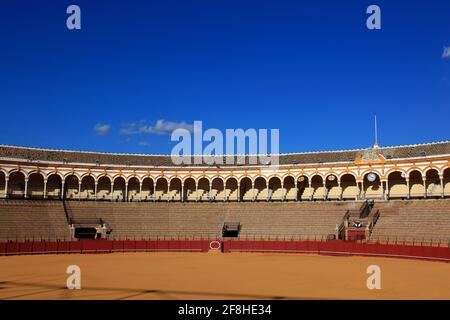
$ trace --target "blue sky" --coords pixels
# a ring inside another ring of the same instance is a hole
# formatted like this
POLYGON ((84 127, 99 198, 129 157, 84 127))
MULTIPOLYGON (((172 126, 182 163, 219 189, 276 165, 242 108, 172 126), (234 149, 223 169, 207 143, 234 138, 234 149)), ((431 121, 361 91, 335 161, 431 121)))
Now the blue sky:
POLYGON ((3 0, 0 5, 0 107, 1 113, 0 144, 85 150, 140 153, 169 153, 174 145, 167 131, 178 125, 189 126, 195 120, 202 120, 204 128, 280 129, 280 152, 295 152, 369 147, 373 142, 373 115, 378 115, 380 145, 414 144, 450 139, 450 57, 445 57, 445 47, 450 47, 450 1, 423 1, 234 1, 137 1, 27 1, 3 0), (382 30, 369 31, 366 27, 366 9, 372 3, 381 7, 382 30), (66 7, 75 3, 81 7, 81 30, 70 31, 66 27, 66 7))

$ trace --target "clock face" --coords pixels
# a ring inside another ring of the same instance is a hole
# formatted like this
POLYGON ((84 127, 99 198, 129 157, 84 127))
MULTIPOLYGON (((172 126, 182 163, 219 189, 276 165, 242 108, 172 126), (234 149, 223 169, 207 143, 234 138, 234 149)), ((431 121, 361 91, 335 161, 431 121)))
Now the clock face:
POLYGON ((375 181, 377 177, 375 173, 369 173, 367 176, 368 181, 373 182, 375 181))

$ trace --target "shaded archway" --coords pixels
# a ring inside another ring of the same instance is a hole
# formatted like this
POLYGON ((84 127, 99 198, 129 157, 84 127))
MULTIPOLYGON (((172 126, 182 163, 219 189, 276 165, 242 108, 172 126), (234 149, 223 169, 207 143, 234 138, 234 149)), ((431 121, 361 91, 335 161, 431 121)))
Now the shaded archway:
POLYGON ((138 178, 136 177, 131 177, 128 181, 128 195, 127 197, 128 201, 139 201, 140 199, 140 182, 138 178))
POLYGON ((314 192, 314 188, 312 188, 310 179, 307 176, 303 175, 298 178, 298 194, 300 198, 302 201, 311 200, 314 192))
POLYGON ((196 182, 191 176, 184 181, 184 200, 191 201, 196 201, 197 199, 196 186, 196 182))
POLYGON ((284 198, 284 190, 281 186, 281 182, 280 178, 275 176, 276 177, 271 177, 268 182, 269 190, 269 194, 268 196, 270 200, 275 201, 282 201, 284 198))
POLYGON ((284 179, 283 185, 284 193, 284 200, 289 201, 297 201, 298 199, 298 194, 296 185, 295 178, 291 176, 286 176, 284 179))
POLYGON ((357 199, 359 195, 359 190, 357 185, 356 178, 355 176, 349 173, 342 175, 340 179, 340 183, 342 190, 342 199, 345 200, 357 200, 357 199))
POLYGON ((95 200, 95 181, 94 177, 90 175, 87 175, 81 178, 81 190, 80 197, 81 199, 90 200, 95 200))
POLYGON ((440 179, 438 171, 435 169, 431 169, 426 172, 426 191, 427 197, 432 197, 434 198, 438 197, 442 197, 442 191, 440 179))
POLYGON ((211 186, 211 200, 214 201, 224 201, 225 199, 225 195, 224 184, 223 180, 219 177, 214 177, 216 178, 213 178, 211 186))
POLYGON ((250 178, 249 177, 245 177, 240 180, 239 187, 240 194, 239 196, 241 201, 252 201, 253 199, 253 195, 252 182, 250 178))
POLYGON ((59 174, 50 174, 47 178, 47 198, 52 199, 60 199, 62 194, 61 189, 62 191, 62 180, 59 174))
POLYGON ((8 187, 7 194, 8 192, 8 197, 13 198, 23 198, 25 194, 25 174, 19 171, 15 171, 9 175, 8 187))
POLYGON ((445 197, 450 197, 450 168, 448 168, 444 170, 443 174, 443 178, 444 194, 445 197))
POLYGON ((388 197, 391 198, 407 198, 408 194, 407 182, 406 181, 405 174, 401 172, 397 171, 396 171, 389 173, 387 182, 388 188, 388 197))
POLYGON ((364 195, 365 199, 379 199, 383 198, 383 188, 381 184, 381 180, 379 175, 375 172, 369 172, 364 175, 363 180, 363 185, 364 195))
POLYGON ((28 176, 27 195, 27 197, 33 199, 43 199, 44 197, 44 177, 41 173, 37 172, 35 172, 28 176))
POLYGON ((422 175, 418 170, 413 170, 409 175, 410 193, 410 197, 413 198, 421 198, 425 197, 425 187, 423 182, 422 175))
POLYGON ((124 177, 118 176, 120 177, 116 177, 113 181, 113 191, 112 200, 115 201, 125 201, 126 187, 126 182, 124 177))
POLYGON ((269 198, 269 193, 267 187, 267 183, 264 177, 257 177, 254 181, 254 199, 258 201, 267 201, 269 198))
POLYGON ((162 177, 161 177, 156 180, 155 196, 155 200, 158 201, 168 201, 168 182, 166 178, 162 177))
POLYGON ((178 178, 173 178, 170 180, 169 193, 169 201, 181 201, 181 193, 182 183, 181 179, 177 177, 178 178))
POLYGON ((238 184, 238 182, 236 178, 232 177, 232 178, 227 179, 225 183, 225 200, 228 201, 239 201, 238 184))
POLYGON ((329 174, 325 179, 325 188, 326 198, 330 200, 340 200, 341 198, 342 191, 340 186, 339 185, 339 181, 336 175, 334 174, 329 174))
POLYGON ((208 201, 209 199, 209 193, 210 185, 209 180, 205 177, 203 177, 199 179, 198 184, 197 195, 197 199, 201 201, 208 201))
POLYGON ((311 197, 315 200, 324 200, 325 196, 325 192, 324 181, 321 175, 314 175, 311 179, 311 186, 313 189, 313 197, 311 197))
POLYGON ((111 181, 109 177, 107 176, 102 176, 98 179, 97 190, 97 200, 104 201, 110 201, 112 196, 111 191, 111 181))
POLYGON ((152 178, 148 177, 147 177, 143 179, 142 183, 142 187, 141 200, 144 201, 149 201, 153 199, 154 195, 154 182, 152 178))
POLYGON ((79 189, 79 180, 77 176, 72 174, 68 175, 65 179, 64 186, 64 198, 67 199, 78 199, 79 189))
POLYGON ((6 176, 4 172, 2 171, 0 171, 0 198, 5 198, 6 196, 5 192, 6 180, 6 176))

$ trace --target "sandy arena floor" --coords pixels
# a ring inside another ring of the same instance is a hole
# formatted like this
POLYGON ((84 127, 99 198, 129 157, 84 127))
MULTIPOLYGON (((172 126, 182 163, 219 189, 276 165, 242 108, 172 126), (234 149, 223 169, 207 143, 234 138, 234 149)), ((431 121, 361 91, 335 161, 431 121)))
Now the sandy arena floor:
POLYGON ((300 255, 236 253, 231 254, 209 253, 118 253, 99 255, 45 255, 0 257, 0 299, 450 299, 450 263, 397 259, 354 257, 338 257, 311 255, 300 255), (81 290, 70 290, 66 288, 66 268, 70 265, 78 265, 81 269, 81 290), (380 266, 382 290, 370 290, 366 288, 367 267, 374 264, 380 266))

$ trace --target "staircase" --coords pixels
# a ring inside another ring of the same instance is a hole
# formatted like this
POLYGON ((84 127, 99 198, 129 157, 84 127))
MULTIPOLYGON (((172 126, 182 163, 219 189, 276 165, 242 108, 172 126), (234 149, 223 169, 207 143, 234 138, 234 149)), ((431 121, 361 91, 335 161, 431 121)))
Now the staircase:
POLYGON ((341 224, 338 230, 338 235, 339 239, 352 241, 359 240, 364 240, 369 238, 371 234, 373 229, 379 218, 380 214, 379 210, 372 210, 374 206, 374 200, 368 200, 363 203, 359 210, 348 210, 344 216, 341 224))

